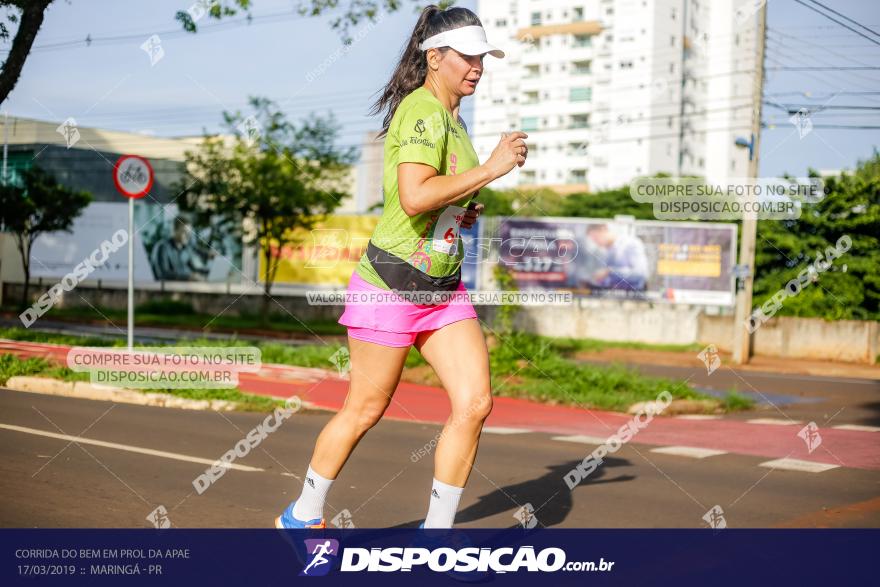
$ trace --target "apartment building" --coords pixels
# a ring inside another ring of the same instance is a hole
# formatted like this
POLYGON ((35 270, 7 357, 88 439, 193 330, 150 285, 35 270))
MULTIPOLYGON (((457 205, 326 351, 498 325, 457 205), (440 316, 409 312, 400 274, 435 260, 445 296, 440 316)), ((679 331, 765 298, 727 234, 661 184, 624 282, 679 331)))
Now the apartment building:
POLYGON ((475 97, 473 139, 481 161, 488 157, 503 131, 519 129, 529 133, 530 163, 496 182, 497 187, 545 186, 567 192, 617 187, 640 175, 659 173, 702 175, 714 179, 743 176, 748 172, 748 152, 733 143, 739 137, 750 137, 755 59, 755 0, 481 0, 477 8, 490 40, 507 51, 507 59, 487 58, 485 74, 475 97))

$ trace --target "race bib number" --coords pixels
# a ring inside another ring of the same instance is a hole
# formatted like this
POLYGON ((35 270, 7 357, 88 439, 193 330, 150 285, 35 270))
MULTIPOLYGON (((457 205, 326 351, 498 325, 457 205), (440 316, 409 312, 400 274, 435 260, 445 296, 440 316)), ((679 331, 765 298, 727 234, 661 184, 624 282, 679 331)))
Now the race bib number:
POLYGON ((459 235, 460 225, 466 210, 464 207, 449 205, 438 218, 433 235, 432 246, 433 250, 453 256, 457 253, 458 239, 459 235))

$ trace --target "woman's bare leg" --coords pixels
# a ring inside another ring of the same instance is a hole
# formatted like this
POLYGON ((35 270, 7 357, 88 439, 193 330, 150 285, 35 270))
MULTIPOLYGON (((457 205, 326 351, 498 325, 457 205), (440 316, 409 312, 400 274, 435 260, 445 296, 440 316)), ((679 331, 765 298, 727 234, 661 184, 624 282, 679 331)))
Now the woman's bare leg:
POLYGON ((367 431, 380 420, 397 387, 408 352, 410 347, 389 347, 349 337, 350 369, 350 381, 349 390, 343 406, 324 427, 317 440, 310 463, 313 469, 327 479, 335 479, 357 444, 367 431))
POLYGON ((437 374, 449 396, 452 409, 436 447, 434 482, 428 516, 424 527, 449 527, 452 523, 460 494, 467 481, 475 460, 482 427, 492 408, 488 351, 478 319, 465 319, 419 335, 415 344, 437 374))

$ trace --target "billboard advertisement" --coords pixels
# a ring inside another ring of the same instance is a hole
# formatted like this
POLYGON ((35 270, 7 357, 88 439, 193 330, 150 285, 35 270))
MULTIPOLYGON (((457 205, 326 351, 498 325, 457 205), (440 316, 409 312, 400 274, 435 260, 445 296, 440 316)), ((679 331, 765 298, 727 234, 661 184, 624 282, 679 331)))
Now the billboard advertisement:
MULTIPOLYGON (((189 214, 181 212, 175 204, 163 205, 141 200, 134 203, 134 275, 135 283, 154 283, 162 281, 241 283, 242 243, 231 232, 219 228, 219 223, 199 227, 189 214)), ((34 277, 57 278, 63 277, 117 231, 128 227, 128 202, 93 202, 75 219, 70 232, 54 232, 41 235, 34 241, 31 257, 31 272, 34 277)), ((90 278, 111 281, 126 281, 128 274, 127 247, 114 253, 91 273, 90 278)))
POLYGON ((519 289, 568 290, 582 296, 730 306, 734 300, 732 272, 735 262, 736 226, 732 224, 561 218, 499 218, 493 232, 495 236, 481 248, 491 262, 500 263, 509 269, 519 289))

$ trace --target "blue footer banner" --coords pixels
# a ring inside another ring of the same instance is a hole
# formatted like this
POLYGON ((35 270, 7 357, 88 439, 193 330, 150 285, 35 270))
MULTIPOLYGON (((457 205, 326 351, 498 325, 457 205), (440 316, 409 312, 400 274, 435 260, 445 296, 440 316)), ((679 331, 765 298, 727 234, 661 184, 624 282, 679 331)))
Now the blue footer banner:
POLYGON ((332 529, 320 530, 163 529, 159 530, 50 529, 2 529, 0 533, 3 566, 0 585, 232 585, 265 586, 300 584, 405 585, 453 585, 463 583, 491 583, 499 585, 595 585, 750 585, 824 585, 877 584, 876 566, 880 531, 871 529, 842 530, 746 529, 703 530, 641 529, 515 529, 495 530, 332 529))

